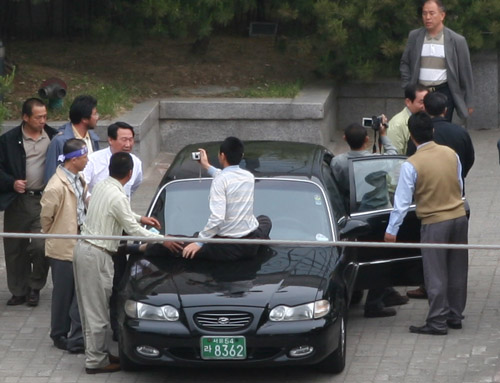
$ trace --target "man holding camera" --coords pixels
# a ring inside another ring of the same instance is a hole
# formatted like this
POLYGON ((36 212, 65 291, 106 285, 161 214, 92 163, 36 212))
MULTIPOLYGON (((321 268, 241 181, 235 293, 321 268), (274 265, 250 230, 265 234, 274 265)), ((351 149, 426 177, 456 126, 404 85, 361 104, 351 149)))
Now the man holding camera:
MULTIPOLYGON (((193 153, 193 160, 199 160, 201 165, 213 178, 209 198, 210 216, 205 226, 198 236, 200 238, 257 239, 269 239, 269 235, 272 225, 270 219, 266 216, 255 217, 253 213, 254 189, 254 175, 238 166, 243 157, 244 147, 242 142, 236 137, 228 137, 221 143, 218 158, 223 169, 217 169, 209 164, 206 150, 200 148, 200 153, 193 153)), ((239 244, 190 243, 183 249, 182 256, 187 259, 198 258, 214 260, 237 260, 243 258, 251 258, 257 254, 259 245, 239 244)))
MULTIPOLYGON (((333 158, 330 164, 333 174, 338 183, 346 201, 349 199, 349 159, 353 158, 374 155, 374 151, 368 150, 370 141, 367 130, 364 126, 354 123, 345 128, 344 137, 350 148, 350 151, 341 154, 333 158)), ((408 298, 400 295, 393 287, 370 289, 365 303, 364 314, 367 318, 394 316, 397 312, 392 308, 388 308, 388 306, 402 305, 408 302, 408 298)), ((374 118, 373 122, 379 126, 372 126, 372 129, 379 132, 380 140, 386 155, 397 154, 397 150, 391 143, 386 133, 387 125, 387 118, 381 114, 380 119, 374 118)))

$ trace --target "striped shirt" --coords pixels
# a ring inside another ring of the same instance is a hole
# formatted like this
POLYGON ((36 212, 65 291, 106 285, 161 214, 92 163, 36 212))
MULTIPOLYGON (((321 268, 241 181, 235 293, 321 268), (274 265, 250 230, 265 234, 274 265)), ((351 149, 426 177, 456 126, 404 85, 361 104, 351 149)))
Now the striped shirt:
POLYGON ((209 238, 216 235, 226 237, 241 238, 258 228, 258 222, 253 213, 254 189, 254 176, 249 172, 240 168, 238 165, 225 167, 222 171, 211 166, 208 170, 209 174, 214 178, 211 185, 209 201, 209 205, 211 213, 207 223, 204 228, 199 234, 199 238, 209 238))
POLYGON ((419 81, 423 86, 436 86, 447 82, 446 63, 445 59, 444 36, 443 30, 435 36, 432 37, 426 34, 422 48, 419 81))
MULTIPOLYGON (((109 177, 98 183, 94 188, 81 234, 84 235, 106 235, 121 236, 123 231, 132 236, 141 236, 156 237, 160 239, 164 238, 162 235, 156 234, 144 228, 139 224, 141 216, 134 213, 131 209, 130 202, 121 183, 112 177, 109 177)), ((86 239, 89 243, 112 252, 116 252, 119 244, 119 240, 108 240, 86 239)))

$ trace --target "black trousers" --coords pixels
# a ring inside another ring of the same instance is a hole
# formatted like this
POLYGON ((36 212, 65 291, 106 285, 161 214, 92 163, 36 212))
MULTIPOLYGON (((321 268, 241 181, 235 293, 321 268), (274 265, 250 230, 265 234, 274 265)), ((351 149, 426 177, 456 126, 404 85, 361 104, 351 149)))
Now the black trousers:
MULTIPOLYGON (((231 244, 205 243, 196 256, 197 259, 203 259, 216 260, 229 261, 247 258, 251 258, 255 257, 259 249, 260 245, 244 244, 231 244)), ((272 223, 269 217, 261 215, 257 217, 259 224, 258 228, 243 238, 239 239, 269 239, 269 234, 272 228, 272 223)))

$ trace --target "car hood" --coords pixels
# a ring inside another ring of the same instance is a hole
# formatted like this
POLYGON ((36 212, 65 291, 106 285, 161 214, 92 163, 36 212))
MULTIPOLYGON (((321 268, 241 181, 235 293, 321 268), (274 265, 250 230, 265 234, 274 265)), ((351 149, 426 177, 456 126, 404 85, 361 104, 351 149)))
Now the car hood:
POLYGON ((321 299, 327 287, 328 278, 336 261, 332 248, 310 248, 264 247, 255 259, 223 262, 218 261, 190 260, 168 256, 147 256, 130 263, 129 278, 125 291, 128 298, 154 305, 170 304, 179 307, 218 306, 244 306, 263 307, 284 304, 292 306, 321 299))

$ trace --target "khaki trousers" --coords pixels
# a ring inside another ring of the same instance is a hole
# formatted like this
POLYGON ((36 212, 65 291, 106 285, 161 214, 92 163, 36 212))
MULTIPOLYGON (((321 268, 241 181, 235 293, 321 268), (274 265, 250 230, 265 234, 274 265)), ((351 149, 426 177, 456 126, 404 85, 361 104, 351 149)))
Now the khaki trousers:
POLYGON ((109 299, 111 295, 113 276, 113 264, 112 257, 104 251, 83 240, 79 240, 74 250, 74 257, 73 261, 75 284, 85 344, 86 368, 101 368, 110 364, 108 356, 109 336, 108 331, 110 327, 109 306, 109 299))

